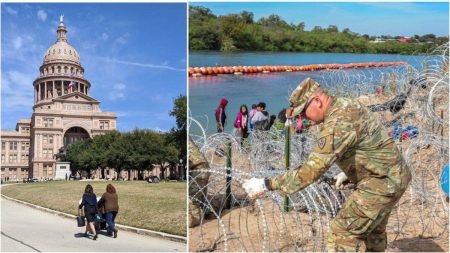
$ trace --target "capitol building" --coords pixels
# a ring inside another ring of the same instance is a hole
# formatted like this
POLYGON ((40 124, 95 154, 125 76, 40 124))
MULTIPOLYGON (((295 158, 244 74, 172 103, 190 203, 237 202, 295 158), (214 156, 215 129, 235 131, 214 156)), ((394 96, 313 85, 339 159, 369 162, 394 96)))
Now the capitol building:
MULTIPOLYGON (((45 53, 42 64, 39 68, 39 75, 33 83, 34 95, 34 102, 32 115, 30 119, 21 119, 17 122, 15 131, 1 131, 1 180, 20 180, 28 178, 47 179, 55 178, 57 162, 55 156, 60 148, 79 140, 93 137, 115 129, 117 117, 114 112, 102 112, 100 108, 100 101, 90 96, 91 83, 84 76, 84 69, 81 64, 78 52, 68 43, 66 27, 61 16, 57 31, 56 42, 45 53)), ((105 174, 110 178, 118 177, 113 169, 108 169, 105 174)))

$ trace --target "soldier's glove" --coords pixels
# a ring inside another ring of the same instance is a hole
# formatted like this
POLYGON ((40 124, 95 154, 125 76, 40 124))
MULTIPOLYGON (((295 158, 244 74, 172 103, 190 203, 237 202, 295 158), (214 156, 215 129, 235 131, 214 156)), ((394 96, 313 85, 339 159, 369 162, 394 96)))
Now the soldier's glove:
POLYGON ((245 191, 249 196, 249 197, 253 199, 264 194, 264 192, 268 191, 268 190, 265 184, 265 179, 263 178, 250 178, 252 179, 245 180, 243 184, 242 185, 245 191))
POLYGON ((348 178, 344 172, 342 172, 333 177, 336 181, 335 184, 335 188, 338 190, 343 190, 345 187, 345 182, 348 181, 348 178))

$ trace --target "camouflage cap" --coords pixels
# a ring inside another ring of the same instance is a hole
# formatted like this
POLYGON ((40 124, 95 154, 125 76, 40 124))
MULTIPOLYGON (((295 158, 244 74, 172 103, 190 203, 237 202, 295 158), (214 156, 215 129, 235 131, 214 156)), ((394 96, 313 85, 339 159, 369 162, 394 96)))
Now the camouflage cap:
POLYGON ((289 99, 289 101, 293 106, 294 108, 293 115, 297 115, 301 113, 303 110, 309 98, 315 91, 319 86, 320 88, 320 84, 315 81, 311 78, 308 77, 302 81, 292 93, 289 99))

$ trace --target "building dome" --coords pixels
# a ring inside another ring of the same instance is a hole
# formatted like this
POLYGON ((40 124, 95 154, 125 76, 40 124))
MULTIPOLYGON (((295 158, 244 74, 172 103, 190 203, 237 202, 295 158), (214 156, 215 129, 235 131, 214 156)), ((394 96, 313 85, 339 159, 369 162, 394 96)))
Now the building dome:
POLYGON ((75 64, 80 65, 80 59, 77 51, 70 45, 67 42, 63 41, 58 41, 47 50, 45 55, 44 58, 44 64, 46 64, 56 62, 67 61, 75 64))
POLYGON ((44 64, 59 62, 67 62, 81 66, 80 62, 80 58, 78 53, 67 41, 67 36, 66 38, 67 30, 61 18, 57 31, 57 39, 56 43, 49 48, 46 52, 44 56, 44 64))

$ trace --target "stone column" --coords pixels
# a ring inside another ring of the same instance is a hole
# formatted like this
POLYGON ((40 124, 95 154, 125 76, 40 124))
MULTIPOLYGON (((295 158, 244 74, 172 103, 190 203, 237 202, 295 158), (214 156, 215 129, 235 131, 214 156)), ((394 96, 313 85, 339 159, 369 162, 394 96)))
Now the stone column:
POLYGON ((37 101, 37 89, 35 85, 34 90, 34 98, 36 104, 37 101))
POLYGON ((42 100, 41 99, 41 83, 39 83, 38 86, 38 101, 42 100))
POLYGON ((45 81, 44 84, 44 99, 45 99, 49 98, 47 96, 47 81, 45 81))
POLYGON ((53 79, 52 84, 52 96, 53 98, 57 97, 56 89, 55 85, 55 81, 53 79))

